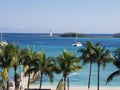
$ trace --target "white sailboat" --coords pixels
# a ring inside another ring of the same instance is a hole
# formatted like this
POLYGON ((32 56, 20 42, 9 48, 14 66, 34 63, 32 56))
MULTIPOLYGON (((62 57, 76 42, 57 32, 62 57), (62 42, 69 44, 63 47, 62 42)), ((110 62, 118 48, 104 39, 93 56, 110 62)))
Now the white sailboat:
POLYGON ((1 33, 1 37, 0 46, 5 46, 9 44, 7 42, 2 40, 2 31, 1 33))
POLYGON ((83 45, 79 42, 75 42, 77 43, 72 44, 72 46, 75 46, 78 47, 83 45))
POLYGON ((74 44, 73 42, 72 46, 78 47, 83 45, 81 43, 77 41, 77 35, 76 33, 76 39, 74 44))

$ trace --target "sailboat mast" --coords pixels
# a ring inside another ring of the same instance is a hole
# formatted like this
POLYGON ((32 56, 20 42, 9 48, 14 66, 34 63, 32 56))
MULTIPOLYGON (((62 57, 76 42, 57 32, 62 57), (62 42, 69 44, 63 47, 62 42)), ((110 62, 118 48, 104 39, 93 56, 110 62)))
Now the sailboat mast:
POLYGON ((76 41, 74 42, 77 42, 77 32, 76 35, 76 41))

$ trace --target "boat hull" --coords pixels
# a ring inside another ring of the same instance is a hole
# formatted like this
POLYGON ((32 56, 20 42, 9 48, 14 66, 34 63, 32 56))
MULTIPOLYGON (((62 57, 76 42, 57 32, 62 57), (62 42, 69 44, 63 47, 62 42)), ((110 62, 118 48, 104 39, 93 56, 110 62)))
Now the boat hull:
POLYGON ((79 42, 72 44, 72 46, 78 47, 83 45, 79 42))

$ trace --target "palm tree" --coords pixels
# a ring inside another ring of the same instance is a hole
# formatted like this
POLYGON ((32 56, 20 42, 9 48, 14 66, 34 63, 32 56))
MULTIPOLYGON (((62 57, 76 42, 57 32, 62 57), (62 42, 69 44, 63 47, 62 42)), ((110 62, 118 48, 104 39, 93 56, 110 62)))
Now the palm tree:
POLYGON ((107 63, 112 61, 113 59, 112 55, 111 55, 109 50, 105 49, 105 47, 103 47, 99 44, 97 43, 93 48, 95 52, 94 53, 94 60, 96 61, 98 68, 98 79, 97 90, 99 90, 100 74, 100 65, 104 66, 103 67, 104 69, 107 63))
POLYGON ((38 65, 38 66, 36 70, 40 71, 40 84, 39 89, 41 89, 42 85, 42 83, 43 75, 47 75, 49 77, 51 84, 53 82, 53 78, 54 76, 53 75, 55 71, 56 64, 55 63, 55 59, 52 57, 47 57, 44 51, 43 51, 39 54, 38 65))
POLYGON ((12 60, 11 65, 14 69, 14 76, 15 86, 15 90, 18 88, 17 81, 17 75, 18 75, 16 71, 17 71, 17 67, 19 66, 19 60, 20 50, 18 45, 14 43, 10 44, 12 45, 12 52, 13 56, 12 60))
POLYGON ((118 70, 114 72, 109 75, 106 81, 106 83, 110 82, 114 77, 119 76, 120 76, 120 48, 118 48, 114 51, 115 57, 114 55, 115 59, 113 62, 113 63, 118 69, 118 70))
POLYGON ((90 86, 91 77, 92 67, 92 63, 94 62, 93 59, 94 55, 94 51, 92 47, 93 47, 94 44, 90 41, 86 41, 85 46, 84 44, 85 47, 84 48, 80 48, 78 51, 79 53, 83 53, 82 54, 80 57, 81 60, 83 60, 83 65, 87 64, 88 63, 90 64, 89 68, 90 66, 89 73, 88 86, 88 90, 89 90, 90 86))
POLYGON ((66 90, 66 79, 69 74, 77 71, 83 68, 79 65, 80 59, 76 58, 74 54, 72 53, 70 53, 66 50, 64 50, 62 54, 61 54, 57 57, 58 61, 57 61, 59 68, 59 72, 63 73, 63 77, 62 78, 59 82, 57 89, 57 90, 61 90, 58 88, 61 88, 62 85, 64 86, 64 90, 66 90), (61 83, 65 83, 63 84, 61 83))
POLYGON ((1 48, 0 57, 0 67, 4 70, 2 71, 7 73, 6 74, 7 78, 6 76, 7 80, 7 90, 9 90, 9 77, 8 73, 11 66, 11 63, 13 59, 14 54, 13 56, 13 50, 12 46, 13 48, 12 44, 9 44, 9 45, 1 47, 0 50, 1 48))
POLYGON ((5 90, 5 82, 7 79, 7 73, 4 69, 4 71, 0 71, 0 79, 1 77, 0 83, 0 87, 4 90, 5 90))
POLYGON ((35 63, 36 65, 35 59, 37 58, 36 55, 37 57, 37 52, 32 50, 34 49, 32 48, 31 50, 28 46, 28 48, 26 48, 20 51, 22 52, 20 54, 21 58, 21 62, 20 60, 21 64, 23 64, 26 70, 25 71, 25 75, 28 75, 28 82, 27 87, 29 90, 30 79, 30 75, 33 71, 34 72, 35 69, 33 67, 35 63))

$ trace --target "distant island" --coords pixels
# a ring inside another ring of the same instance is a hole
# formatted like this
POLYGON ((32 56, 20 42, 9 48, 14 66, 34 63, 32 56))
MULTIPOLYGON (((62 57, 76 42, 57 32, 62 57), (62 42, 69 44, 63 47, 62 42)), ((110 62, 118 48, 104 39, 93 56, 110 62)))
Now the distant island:
POLYGON ((77 33, 73 32, 70 32, 66 33, 60 34, 60 37, 76 37, 77 35, 77 37, 90 38, 112 38, 114 36, 115 38, 115 35, 113 34, 89 34, 77 33))
POLYGON ((64 37, 77 37, 75 36, 80 37, 85 37, 85 34, 83 34, 72 32, 68 32, 70 33, 64 33, 59 36, 64 37))
POLYGON ((118 38, 120 38, 120 33, 117 33, 113 35, 113 37, 118 38))

